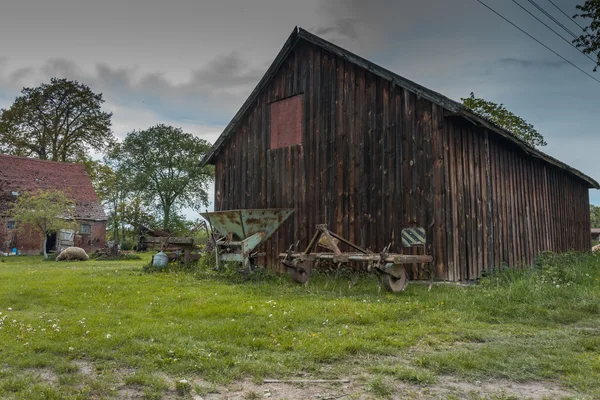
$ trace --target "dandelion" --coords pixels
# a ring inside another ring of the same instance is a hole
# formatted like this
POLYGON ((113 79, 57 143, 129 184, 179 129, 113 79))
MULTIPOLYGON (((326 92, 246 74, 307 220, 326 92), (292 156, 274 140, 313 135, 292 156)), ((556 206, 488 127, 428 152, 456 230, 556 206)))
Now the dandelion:
POLYGON ((10 307, 7 308, 8 311, 12 311, 12 308, 10 307))
POLYGON ((560 285, 558 284, 557 283, 556 288, 560 288, 560 285))
POLYGON ((107 334, 106 335, 106 339, 110 339, 111 338, 111 334, 109 333, 107 334))

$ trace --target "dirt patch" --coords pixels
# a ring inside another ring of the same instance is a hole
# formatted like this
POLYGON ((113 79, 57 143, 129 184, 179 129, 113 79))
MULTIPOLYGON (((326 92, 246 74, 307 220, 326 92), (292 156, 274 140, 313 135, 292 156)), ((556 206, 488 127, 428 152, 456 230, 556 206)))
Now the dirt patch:
POLYGON ((48 368, 31 368, 24 371, 29 374, 30 374, 34 377, 39 381, 52 384, 58 381, 58 376, 52 369, 48 368))
MULTIPOLYGON (((574 394, 563 389, 557 384, 553 382, 532 382, 518 383, 501 380, 494 380, 482 382, 465 382, 453 377, 440 377, 438 384, 426 386, 418 386, 394 382, 388 383, 391 394, 389 398, 398 400, 413 399, 424 399, 428 400, 452 398, 465 400, 510 397, 535 400, 554 399, 572 396, 574 394)), ((219 393, 212 393, 192 397, 197 400, 245 400, 250 399, 295 400, 374 399, 379 398, 368 389, 368 385, 352 381, 348 384, 331 384, 327 383, 309 384, 278 383, 268 384, 256 384, 250 381, 245 381, 218 388, 219 393)))
POLYGON ((73 362, 78 368, 80 373, 86 376, 89 376, 95 373, 95 369, 94 365, 90 362, 85 360, 77 360, 73 362))

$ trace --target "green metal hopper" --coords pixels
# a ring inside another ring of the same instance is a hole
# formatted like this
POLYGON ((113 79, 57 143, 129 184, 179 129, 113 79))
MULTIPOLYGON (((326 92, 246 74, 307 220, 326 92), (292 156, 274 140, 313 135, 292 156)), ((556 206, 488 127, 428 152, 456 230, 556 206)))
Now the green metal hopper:
POLYGON ((244 209, 201 213, 202 217, 206 219, 214 230, 221 234, 224 238, 216 242, 216 248, 217 260, 240 262, 243 266, 243 272, 252 272, 251 256, 253 251, 262 243, 270 238, 273 234, 293 213, 295 209, 244 209))

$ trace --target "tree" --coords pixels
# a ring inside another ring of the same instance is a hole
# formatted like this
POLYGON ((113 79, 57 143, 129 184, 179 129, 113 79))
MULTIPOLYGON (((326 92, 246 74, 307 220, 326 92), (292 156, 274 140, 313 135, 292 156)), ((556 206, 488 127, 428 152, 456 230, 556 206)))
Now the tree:
POLYGON ((591 226, 591 228, 600 228, 600 206, 590 205, 591 226))
POLYGON ((153 204, 160 213, 164 229, 169 229, 173 215, 184 206, 197 210, 209 204, 208 185, 214 177, 214 170, 212 166, 200 167, 200 159, 212 148, 209 142, 184 132, 179 128, 160 124, 146 130, 130 132, 122 143, 115 150, 116 156, 131 183, 131 189, 139 193, 148 203, 153 204))
POLYGON ((546 146, 546 143, 542 135, 530 124, 506 109, 503 104, 497 104, 480 98, 476 98, 472 91, 469 98, 462 98, 463 105, 482 117, 492 122, 498 126, 509 131, 532 147, 541 146, 546 146))
POLYGON ((600 0, 586 0, 584 4, 575 6, 581 13, 574 15, 573 18, 586 18, 591 19, 590 25, 584 28, 584 33, 574 40, 573 42, 583 53, 596 55, 597 58, 594 70, 595 72, 600 64, 600 0))
POLYGON ((45 83, 37 87, 22 89, 22 96, 17 97, 10 108, 0 110, 0 152, 24 156, 33 156, 44 160, 63 161, 74 161, 82 158, 90 148, 102 151, 114 140, 110 127, 112 114, 102 111, 101 106, 104 102, 102 94, 96 94, 87 86, 78 82, 64 79, 52 78, 50 83, 45 83))
POLYGON ((43 250, 44 258, 47 259, 46 247, 47 237, 49 233, 58 232, 62 229, 75 229, 75 220, 73 214, 75 205, 62 191, 39 191, 31 193, 25 193, 17 198, 12 207, 10 213, 12 217, 17 223, 20 229, 30 228, 40 233, 43 237, 43 250))

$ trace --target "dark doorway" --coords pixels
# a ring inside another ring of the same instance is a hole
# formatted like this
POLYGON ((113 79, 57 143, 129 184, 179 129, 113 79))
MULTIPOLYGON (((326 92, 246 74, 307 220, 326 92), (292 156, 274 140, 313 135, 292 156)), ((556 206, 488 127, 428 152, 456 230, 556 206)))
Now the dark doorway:
POLYGON ((57 233, 55 232, 47 235, 46 248, 46 253, 55 252, 56 250, 57 237, 57 233))

